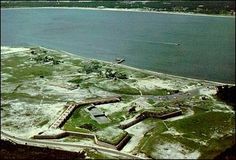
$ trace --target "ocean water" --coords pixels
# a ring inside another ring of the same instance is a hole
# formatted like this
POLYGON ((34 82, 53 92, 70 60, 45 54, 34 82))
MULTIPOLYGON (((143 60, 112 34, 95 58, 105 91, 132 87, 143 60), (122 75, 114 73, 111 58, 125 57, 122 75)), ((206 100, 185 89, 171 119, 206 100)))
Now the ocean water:
POLYGON ((64 9, 13 9, 7 10, 3 9, 1 12, 1 45, 14 46, 40 45, 49 48, 63 50, 85 57, 109 61, 114 61, 116 57, 125 58, 125 64, 139 68, 176 75, 194 78, 210 80, 221 82, 235 83, 235 18, 206 16, 179 15, 155 13, 133 12, 125 12, 98 10, 64 9))

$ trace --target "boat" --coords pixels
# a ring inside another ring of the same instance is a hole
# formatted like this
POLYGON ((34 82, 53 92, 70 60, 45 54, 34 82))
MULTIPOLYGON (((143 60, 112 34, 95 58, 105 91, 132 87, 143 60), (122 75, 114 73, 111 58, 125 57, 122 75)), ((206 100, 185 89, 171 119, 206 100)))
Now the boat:
POLYGON ((121 58, 116 58, 116 62, 119 64, 125 61, 125 59, 121 58))

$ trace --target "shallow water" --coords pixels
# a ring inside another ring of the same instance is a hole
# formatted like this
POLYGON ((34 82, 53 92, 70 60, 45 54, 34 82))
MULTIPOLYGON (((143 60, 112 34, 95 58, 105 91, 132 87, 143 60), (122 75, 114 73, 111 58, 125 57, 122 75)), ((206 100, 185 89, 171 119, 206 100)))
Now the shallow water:
POLYGON ((235 79, 235 18, 216 17, 206 16, 176 15, 155 13, 131 12, 124 12, 93 10, 67 9, 29 9, 5 10, 1 10, 1 45, 21 46, 24 45, 39 45, 50 48, 63 50, 86 57, 104 60, 113 61, 118 57, 125 58, 125 64, 135 67, 160 72, 189 77, 216 81, 233 83, 235 79))

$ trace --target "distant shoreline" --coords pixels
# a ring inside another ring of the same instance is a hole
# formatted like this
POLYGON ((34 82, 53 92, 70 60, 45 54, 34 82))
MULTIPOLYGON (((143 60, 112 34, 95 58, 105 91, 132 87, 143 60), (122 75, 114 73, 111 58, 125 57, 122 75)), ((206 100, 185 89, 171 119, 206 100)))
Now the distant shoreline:
MULTIPOLYGON (((82 59, 87 60, 93 60, 116 66, 116 67, 120 67, 137 71, 150 74, 159 76, 164 77, 170 77, 175 79, 176 78, 182 79, 195 81, 201 83, 199 82, 212 83, 216 85, 234 85, 233 83, 225 82, 214 81, 212 80, 202 79, 190 77, 188 77, 177 75, 170 74, 161 72, 155 71, 144 69, 139 68, 130 66, 125 64, 119 64, 109 61, 101 60, 92 58, 88 58, 78 55, 62 50, 58 50, 49 48, 42 46, 36 46, 38 47, 46 50, 50 50, 56 52, 61 52, 61 53, 69 55, 73 57, 82 59)), ((12 48, 9 46, 0 46, 3 47, 8 47, 12 48)))
MULTIPOLYGON (((162 72, 149 70, 147 69, 139 68, 131 66, 124 64, 118 64, 111 61, 101 60, 93 58, 89 58, 85 57, 75 54, 68 52, 64 50, 54 49, 42 46, 35 46, 33 47, 38 47, 43 49, 55 52, 60 52, 66 55, 72 56, 72 58, 77 58, 85 60, 94 60, 100 62, 101 62, 119 67, 133 70, 141 72, 146 73, 163 77, 175 78, 188 80, 193 81, 200 83, 202 82, 207 83, 211 83, 217 85, 234 85, 234 83, 227 82, 223 82, 212 80, 196 78, 192 77, 188 77, 184 76, 171 74, 162 72)), ((22 51, 24 51, 31 47, 16 47, 1 45, 1 50, 6 50, 10 48, 13 49, 14 47, 14 52, 11 53, 22 51)), ((3 54, 2 51, 1 54, 3 54)), ((6 52, 7 54, 9 53, 7 52, 6 52)))
POLYGON ((198 13, 184 12, 180 12, 162 11, 154 11, 142 9, 136 8, 137 9, 132 9, 114 8, 101 8, 83 7, 14 7, 12 8, 1 8, 1 10, 8 10, 25 9, 73 9, 86 10, 90 10, 107 11, 111 11, 128 12, 140 12, 149 13, 166 14, 177 15, 194 16, 199 16, 214 17, 231 18, 235 18, 235 15, 218 15, 204 14, 198 13))

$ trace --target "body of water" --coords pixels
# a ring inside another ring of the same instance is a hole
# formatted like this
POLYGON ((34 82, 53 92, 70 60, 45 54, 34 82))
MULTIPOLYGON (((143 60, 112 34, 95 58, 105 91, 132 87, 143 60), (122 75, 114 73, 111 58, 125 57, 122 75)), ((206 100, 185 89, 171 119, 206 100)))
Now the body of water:
POLYGON ((14 46, 39 45, 50 48, 63 50, 86 57, 109 61, 114 61, 116 57, 125 58, 125 64, 139 68, 181 76, 224 82, 234 83, 235 79, 235 18, 206 16, 179 15, 155 13, 107 11, 99 10, 63 9, 3 9, 1 12, 1 45, 14 46))

